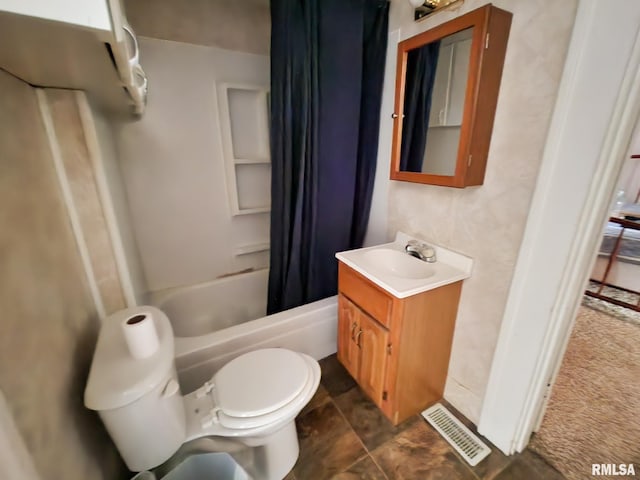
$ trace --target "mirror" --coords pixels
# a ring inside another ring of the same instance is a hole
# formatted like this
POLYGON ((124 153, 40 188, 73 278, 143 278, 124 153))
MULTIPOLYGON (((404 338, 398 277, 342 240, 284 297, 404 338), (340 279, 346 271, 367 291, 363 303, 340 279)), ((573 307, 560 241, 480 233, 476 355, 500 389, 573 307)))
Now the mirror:
POLYGON ((391 179, 446 186, 463 187, 483 184, 486 163, 512 13, 487 5, 399 43, 398 51, 391 174, 391 179))

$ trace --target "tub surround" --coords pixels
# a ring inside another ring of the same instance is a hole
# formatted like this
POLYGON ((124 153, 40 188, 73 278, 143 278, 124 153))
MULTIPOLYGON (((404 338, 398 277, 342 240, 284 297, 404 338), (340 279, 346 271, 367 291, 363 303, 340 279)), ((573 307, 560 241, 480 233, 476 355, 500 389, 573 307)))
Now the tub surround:
MULTIPOLYGON (((155 294, 167 289, 191 286, 213 281, 224 275, 249 268, 268 268, 269 212, 247 215, 232 215, 229 201, 231 185, 226 185, 222 124, 219 116, 223 111, 220 95, 225 84, 269 87, 270 12, 268 2, 252 0, 238 4, 222 0, 196 0, 187 2, 128 0, 124 4, 128 18, 140 39, 141 56, 151 83, 147 112, 141 121, 115 124, 114 133, 134 228, 134 235, 139 247, 141 265, 150 295, 143 302, 153 301, 155 294)), ((251 181, 253 174, 263 175, 268 165, 249 167, 242 165, 231 168, 242 169, 242 181, 251 181)))
POLYGON ((266 268, 269 261, 268 250, 237 255, 236 247, 266 242, 269 236, 269 213, 233 216, 229 206, 223 158, 221 125, 217 89, 221 83, 269 85, 269 57, 205 46, 141 37, 139 41, 146 72, 151 80, 148 105, 144 118, 136 122, 114 124, 114 134, 135 236, 140 252, 143 272, 150 293, 170 288, 194 285, 214 280, 223 275, 249 268, 266 268))

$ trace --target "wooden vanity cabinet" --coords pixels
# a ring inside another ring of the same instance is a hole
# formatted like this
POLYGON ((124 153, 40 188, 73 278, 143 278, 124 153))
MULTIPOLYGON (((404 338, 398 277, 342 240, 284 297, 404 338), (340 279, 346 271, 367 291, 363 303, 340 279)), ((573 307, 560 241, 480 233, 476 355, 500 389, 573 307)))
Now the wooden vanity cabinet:
POLYGON ((340 261, 339 268, 338 328, 338 359, 366 393, 395 425, 421 411, 442 398, 447 373, 454 327, 462 282, 460 281, 402 299, 394 297, 340 261))

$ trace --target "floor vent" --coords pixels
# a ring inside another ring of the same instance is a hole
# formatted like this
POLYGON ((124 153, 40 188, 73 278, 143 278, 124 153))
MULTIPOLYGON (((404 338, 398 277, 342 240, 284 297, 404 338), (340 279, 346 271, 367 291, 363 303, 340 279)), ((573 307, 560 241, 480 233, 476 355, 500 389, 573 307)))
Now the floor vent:
POLYGON ((438 403, 422 412, 422 416, 442 435, 471 466, 475 466, 482 460, 491 453, 490 448, 486 445, 441 404, 438 403))

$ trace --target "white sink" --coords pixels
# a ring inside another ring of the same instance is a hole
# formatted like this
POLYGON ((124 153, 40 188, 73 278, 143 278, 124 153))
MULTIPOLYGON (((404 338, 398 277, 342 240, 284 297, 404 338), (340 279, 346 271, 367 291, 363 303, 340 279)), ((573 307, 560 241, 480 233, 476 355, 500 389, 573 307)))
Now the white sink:
POLYGON ((430 244, 436 252, 437 263, 428 263, 411 256, 405 252, 404 248, 409 240, 417 240, 423 242, 419 239, 415 239, 399 231, 395 242, 354 250, 336 253, 336 258, 350 267, 397 298, 403 298, 465 279, 470 277, 473 262, 470 258, 437 245, 430 244))
POLYGON ((424 279, 435 275, 435 266, 402 252, 388 248, 379 248, 363 252, 362 258, 371 263, 372 268, 376 269, 383 273, 409 279, 424 279))

